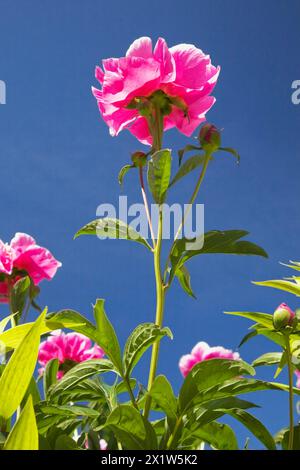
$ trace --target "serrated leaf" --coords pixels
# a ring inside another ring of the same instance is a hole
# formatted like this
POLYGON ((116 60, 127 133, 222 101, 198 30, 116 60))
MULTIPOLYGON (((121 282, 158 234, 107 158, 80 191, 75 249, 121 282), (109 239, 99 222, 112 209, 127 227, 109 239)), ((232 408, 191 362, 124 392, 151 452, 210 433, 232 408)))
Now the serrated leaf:
POLYGON ((39 441, 34 409, 31 396, 29 396, 27 401, 21 413, 19 418, 15 424, 8 437, 6 441, 4 446, 4 450, 38 450, 38 445, 39 441))
POLYGON ((12 355, 0 379, 0 416, 6 419, 10 418, 20 404, 26 392, 35 368, 37 359, 40 340, 41 328, 44 322, 46 311, 45 309, 44 311, 38 318, 12 355))
POLYGON ((138 325, 131 334, 128 339, 125 346, 123 360, 124 364, 125 376, 129 376, 135 366, 138 362, 142 356, 150 346, 161 339, 165 336, 169 336, 172 340, 172 334, 169 328, 165 327, 161 328, 157 325, 153 323, 145 323, 138 325))
POLYGON ((135 230, 131 227, 122 221, 118 219, 110 218, 106 217, 97 219, 89 223, 83 227, 75 234, 74 239, 78 238, 79 236, 86 235, 91 235, 100 237, 104 237, 112 239, 123 239, 137 242, 145 246, 150 250, 152 249, 148 242, 135 230))
POLYGON ((149 188, 156 203, 161 204, 164 202, 169 185, 171 172, 171 150, 167 149, 163 149, 158 151, 153 154, 151 159, 148 163, 148 168, 147 177, 149 188))
POLYGON ((203 155, 194 155, 181 165, 178 171, 172 180, 169 185, 169 187, 171 187, 177 182, 185 176, 203 164, 207 156, 203 155))

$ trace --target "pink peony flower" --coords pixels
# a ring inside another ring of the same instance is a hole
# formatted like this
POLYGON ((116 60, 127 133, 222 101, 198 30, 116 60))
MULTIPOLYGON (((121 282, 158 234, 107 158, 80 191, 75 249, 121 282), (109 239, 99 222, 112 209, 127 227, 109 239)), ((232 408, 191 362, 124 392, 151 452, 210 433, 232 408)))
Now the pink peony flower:
POLYGON ((44 371, 45 367, 48 362, 53 359, 58 359, 59 365, 58 380, 65 374, 64 373, 76 364, 92 359, 101 358, 104 356, 104 351, 97 345, 92 346, 91 340, 83 335, 78 333, 70 333, 66 334, 60 331, 53 332, 46 340, 40 344, 38 358, 38 362, 42 367, 38 370, 41 375, 44 371))
POLYGON ((211 347, 205 342, 198 342, 192 350, 190 354, 182 356, 179 362, 179 368, 183 376, 186 377, 193 367, 197 364, 203 361, 216 358, 219 358, 235 360, 241 359, 240 358, 239 354, 230 350, 224 348, 220 346, 215 347, 211 347))
POLYGON ((175 127, 185 135, 190 136, 199 124, 205 121, 205 115, 215 102, 215 98, 210 95, 216 83, 221 68, 212 65, 210 57, 194 46, 189 44, 180 44, 169 49, 166 42, 163 38, 159 38, 153 50, 151 38, 143 37, 134 41, 128 50, 125 57, 106 59, 102 61, 102 67, 96 67, 95 76, 102 86, 101 90, 92 87, 93 94, 97 100, 100 112, 109 129, 112 136, 117 135, 122 129, 126 128, 142 142, 146 144, 151 144, 152 140, 145 117, 141 116, 137 109, 128 109, 128 105, 137 97, 148 97, 156 91, 161 90, 170 97, 175 98, 183 105, 179 107, 173 106, 170 114, 164 117, 164 130, 175 127), (187 108, 187 113, 181 108, 187 108))
MULTIPOLYGON (((9 245, 3 243, 0 239, 0 273, 2 273, 2 277, 0 283, 0 302, 8 302, 8 276, 12 275, 13 271, 25 271, 30 277, 35 285, 38 285, 43 279, 51 280, 55 275, 57 270, 61 265, 46 248, 40 247, 32 237, 24 233, 16 233, 9 245)), ((14 283, 20 277, 16 273, 16 277, 10 278, 10 282, 14 283)))

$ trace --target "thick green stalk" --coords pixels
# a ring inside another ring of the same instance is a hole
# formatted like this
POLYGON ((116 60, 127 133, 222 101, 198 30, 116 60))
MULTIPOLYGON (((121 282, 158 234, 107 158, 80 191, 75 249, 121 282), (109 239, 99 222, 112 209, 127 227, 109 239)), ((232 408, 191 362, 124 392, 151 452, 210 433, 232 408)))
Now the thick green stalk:
MULTIPOLYGON (((159 215, 157 239, 153 252, 154 254, 154 266, 156 289, 156 309, 155 324, 162 328, 163 323, 165 296, 165 291, 161 271, 161 252, 162 242, 163 220, 163 211, 161 205, 159 208, 159 215)), ((152 152, 156 152, 162 148, 163 124, 163 117, 159 108, 156 105, 155 110, 155 115, 148 120, 149 128, 153 138, 152 152)), ((148 381, 148 391, 150 390, 156 375, 159 353, 159 342, 155 342, 152 348, 152 351, 148 381)), ((147 395, 144 411, 144 416, 148 418, 151 406, 151 397, 147 395)))
POLYGON ((294 430, 294 414, 293 381, 293 368, 291 358, 291 350, 290 348, 289 335, 285 336, 286 344, 286 350, 288 370, 289 382, 289 435, 288 450, 293 450, 294 430))
MULTIPOLYGON (((156 311, 155 324, 162 328, 163 322, 164 309, 165 295, 165 291, 162 278, 160 262, 161 254, 162 235, 163 217, 162 209, 160 207, 159 211, 158 234, 156 245, 154 251, 154 266, 156 285, 156 297, 157 301, 156 306, 156 311)), ((149 375, 148 382, 148 391, 150 390, 155 378, 156 374, 157 367, 159 354, 159 341, 153 344, 149 375)), ((147 418, 149 414, 151 405, 151 397, 148 396, 145 403, 144 416, 147 418)))

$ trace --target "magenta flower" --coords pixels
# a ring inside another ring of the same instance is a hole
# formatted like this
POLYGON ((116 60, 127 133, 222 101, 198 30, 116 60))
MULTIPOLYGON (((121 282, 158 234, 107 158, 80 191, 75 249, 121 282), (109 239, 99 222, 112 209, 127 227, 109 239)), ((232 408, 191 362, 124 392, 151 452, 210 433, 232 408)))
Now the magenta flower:
POLYGON ((80 363, 92 359, 102 358, 104 355, 104 351, 97 345, 92 346, 91 340, 83 335, 78 333, 70 333, 66 334, 60 331, 52 332, 52 333, 46 340, 40 344, 38 358, 38 362, 42 367, 38 370, 41 375, 44 371, 45 367, 48 362, 53 359, 58 359, 59 363, 59 367, 58 378, 60 379, 64 374, 67 371, 77 363, 80 363))
POLYGON ((198 342, 192 350, 190 354, 182 356, 179 362, 179 368, 183 376, 186 377, 193 367, 197 364, 201 362, 206 360, 218 358, 236 360, 241 359, 238 353, 224 348, 220 346, 215 347, 211 347, 205 342, 198 342))
POLYGON ((137 109, 128 109, 128 105, 137 97, 148 97, 156 91, 161 90, 170 97, 175 98, 183 105, 179 107, 173 105, 171 113, 164 118, 164 130, 175 127, 189 137, 199 124, 205 121, 205 115, 215 102, 215 98, 210 95, 216 83, 221 68, 212 65, 210 57, 194 46, 189 44, 180 44, 169 49, 166 42, 163 38, 159 38, 153 51, 151 38, 143 37, 134 41, 128 50, 125 57, 106 59, 102 61, 103 69, 98 66, 95 73, 96 78, 102 86, 101 90, 92 87, 93 94, 97 100, 100 112, 110 131, 111 135, 115 136, 122 130, 126 128, 143 143, 151 145, 152 141, 146 118, 140 115, 137 109), (187 109, 186 113, 183 108, 187 109))
POLYGON ((2 273, 0 284, 0 302, 8 302, 8 290, 9 282, 13 284, 21 277, 19 273, 24 272, 32 279, 34 285, 38 285, 43 279, 51 280, 55 275, 57 270, 61 265, 46 248, 40 247, 32 237, 24 233, 17 233, 9 244, 4 244, 0 239, 0 274, 2 273))
MULTIPOLYGON (((99 449, 103 451, 103 450, 107 450, 108 448, 108 444, 105 439, 102 439, 102 437, 99 441, 99 449)), ((89 448, 88 438, 87 437, 84 444, 86 449, 88 450, 89 448)))

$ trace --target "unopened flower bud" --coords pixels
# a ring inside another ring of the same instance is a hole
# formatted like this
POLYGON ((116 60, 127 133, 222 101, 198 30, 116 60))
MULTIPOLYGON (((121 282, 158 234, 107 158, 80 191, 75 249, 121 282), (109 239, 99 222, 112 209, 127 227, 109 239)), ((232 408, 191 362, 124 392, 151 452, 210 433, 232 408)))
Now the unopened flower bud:
POLYGON ((146 165, 147 161, 147 154, 141 151, 137 151, 132 154, 131 159, 135 167, 142 167, 146 165))
POLYGON ((297 320, 295 314, 287 304, 283 303, 279 305, 279 306, 275 311, 273 315, 273 323, 276 330, 280 330, 283 329, 288 326, 294 326, 294 323, 298 321, 297 320))
POLYGON ((203 125, 200 131, 199 136, 199 140, 201 145, 204 150, 209 152, 213 152, 219 149, 221 144, 221 135, 219 130, 214 125, 210 124, 206 123, 208 124, 203 125))

